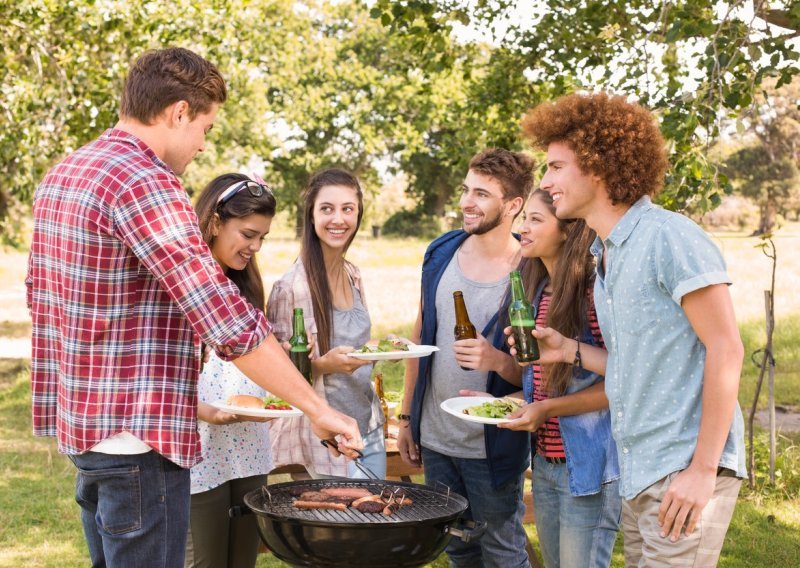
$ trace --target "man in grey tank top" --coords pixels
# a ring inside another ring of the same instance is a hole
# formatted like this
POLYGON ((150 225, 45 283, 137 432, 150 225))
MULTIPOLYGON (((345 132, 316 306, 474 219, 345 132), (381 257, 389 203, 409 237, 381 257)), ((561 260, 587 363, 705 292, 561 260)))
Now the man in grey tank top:
POLYGON ((526 536, 522 525, 524 472, 529 460, 529 436, 523 432, 512 432, 465 421, 443 412, 439 405, 445 400, 458 396, 461 390, 485 391, 497 397, 520 391, 521 369, 504 349, 504 337, 497 316, 504 313, 509 271, 516 269, 520 259, 520 244, 511 231, 514 219, 521 211, 532 184, 532 160, 525 155, 500 149, 489 149, 473 157, 461 190, 460 206, 463 216, 463 229, 441 235, 427 249, 423 266, 421 308, 411 337, 414 342, 439 346, 439 352, 420 360, 408 360, 398 446, 404 461, 414 464, 424 463, 426 484, 444 484, 470 501, 467 517, 487 523, 486 533, 476 542, 465 543, 452 538, 446 550, 453 566, 513 568, 530 566, 525 550, 526 536), (454 341, 455 312, 452 292, 462 290, 469 314, 479 334, 477 339, 454 341))

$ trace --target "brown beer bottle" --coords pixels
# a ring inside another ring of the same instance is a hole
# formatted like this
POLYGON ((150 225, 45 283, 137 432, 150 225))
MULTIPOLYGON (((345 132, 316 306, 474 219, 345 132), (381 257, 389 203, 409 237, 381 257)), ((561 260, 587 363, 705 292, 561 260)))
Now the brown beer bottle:
MULTIPOLYGON (((453 294, 455 309, 456 321, 454 330, 455 340, 470 339, 477 339, 477 332, 475 326, 470 322, 463 295, 461 291, 454 291, 453 294)), ((461 368, 465 370, 473 370, 462 366, 461 368)))
POLYGON ((388 437, 389 416, 388 409, 388 405, 385 398, 382 380, 382 373, 377 373, 375 377, 375 387, 376 393, 379 399, 384 418, 383 431, 384 429, 384 438, 388 437))

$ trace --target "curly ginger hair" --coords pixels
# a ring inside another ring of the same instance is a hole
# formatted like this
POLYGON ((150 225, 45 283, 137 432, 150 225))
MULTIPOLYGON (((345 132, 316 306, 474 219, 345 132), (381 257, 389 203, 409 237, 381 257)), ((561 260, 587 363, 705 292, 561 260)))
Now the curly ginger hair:
POLYGON ((564 143, 575 153, 581 171, 599 176, 603 181, 613 204, 621 203, 631 205, 644 195, 655 196, 663 186, 665 173, 668 165, 664 138, 652 113, 636 103, 628 102, 624 96, 610 96, 605 93, 565 95, 554 102, 542 103, 528 111, 522 121, 523 134, 533 146, 545 151, 551 143, 564 143))

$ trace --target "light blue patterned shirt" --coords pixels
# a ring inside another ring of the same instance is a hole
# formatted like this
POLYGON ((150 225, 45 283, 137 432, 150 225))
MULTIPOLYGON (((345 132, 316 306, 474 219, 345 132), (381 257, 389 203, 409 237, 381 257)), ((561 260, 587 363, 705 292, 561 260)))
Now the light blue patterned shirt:
MULTIPOLYGON (((606 372, 605 388, 611 410, 612 434, 617 444, 621 473, 620 492, 629 500, 658 480, 689 465, 695 450, 701 415, 705 351, 681 307, 682 296, 705 287, 722 283, 731 284, 722 255, 706 234, 691 219, 655 206, 646 195, 631 207, 604 242, 598 237, 591 247, 598 265, 594 291, 597 316, 609 354, 606 372)), ((737 402, 732 425, 720 461, 720 466, 734 470, 741 477, 746 477, 742 412, 737 402)))

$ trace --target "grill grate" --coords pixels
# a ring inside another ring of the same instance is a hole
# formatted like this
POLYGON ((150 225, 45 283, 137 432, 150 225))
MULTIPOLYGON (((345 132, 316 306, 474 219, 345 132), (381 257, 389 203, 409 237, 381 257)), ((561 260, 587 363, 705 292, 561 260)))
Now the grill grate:
POLYGON ((416 484, 387 482, 382 480, 331 480, 327 479, 289 482, 262 487, 261 495, 247 504, 255 510, 273 517, 338 524, 400 524, 431 520, 460 513, 466 509, 467 501, 460 495, 450 492, 449 489, 439 490, 416 484), (309 491, 318 491, 323 488, 340 487, 365 487, 374 494, 401 489, 414 503, 399 508, 394 514, 388 516, 378 513, 363 513, 351 507, 344 511, 325 509, 299 509, 293 506, 294 499, 289 490, 300 486, 309 491))

